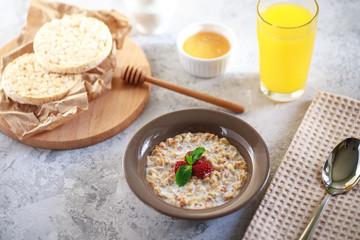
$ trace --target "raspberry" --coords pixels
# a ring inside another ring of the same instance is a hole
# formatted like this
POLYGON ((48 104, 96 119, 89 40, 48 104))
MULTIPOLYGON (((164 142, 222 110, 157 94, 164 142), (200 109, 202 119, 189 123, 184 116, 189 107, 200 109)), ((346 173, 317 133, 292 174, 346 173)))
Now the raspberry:
POLYGON ((205 162, 200 159, 193 165, 192 174, 192 175, 202 179, 203 178, 208 174, 211 173, 212 169, 211 165, 207 162, 205 162), (197 162, 202 161, 199 163, 197 162))
POLYGON ((185 162, 186 161, 177 161, 175 165, 175 174, 176 174, 178 169, 182 166, 189 163, 185 162))
POLYGON ((193 166, 203 163, 204 159, 204 156, 203 156, 193 164, 193 166))

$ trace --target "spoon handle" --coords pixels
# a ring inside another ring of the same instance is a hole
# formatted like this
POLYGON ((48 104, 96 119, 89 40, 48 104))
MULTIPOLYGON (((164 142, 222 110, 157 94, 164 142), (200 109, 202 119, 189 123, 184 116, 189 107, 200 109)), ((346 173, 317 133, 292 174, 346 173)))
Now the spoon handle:
POLYGON ((311 239, 311 237, 313 233, 319 218, 329 199, 332 195, 327 192, 321 203, 318 207, 316 211, 313 216, 304 230, 304 231, 300 237, 299 240, 304 240, 311 239))

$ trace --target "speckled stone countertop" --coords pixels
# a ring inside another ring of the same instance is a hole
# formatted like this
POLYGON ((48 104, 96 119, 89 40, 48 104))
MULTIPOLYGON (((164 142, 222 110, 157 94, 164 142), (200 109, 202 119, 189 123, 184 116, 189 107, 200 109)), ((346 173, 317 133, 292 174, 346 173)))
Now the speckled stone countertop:
MULTIPOLYGON (((219 108, 161 88, 153 85, 150 98, 142 114, 126 129, 112 138, 98 144, 80 149, 59 151, 34 148, 15 141, 0 132, 0 239, 196 239, 241 239, 264 193, 263 192, 245 208, 227 216, 207 221, 192 221, 176 219, 163 215, 146 206, 136 198, 127 185, 122 167, 122 158, 128 141, 139 128, 152 119, 170 111, 189 108, 200 107, 215 109, 219 108)), ((153 76, 162 79, 245 105, 246 113, 237 116, 246 121, 258 130, 265 140, 270 151, 271 163, 270 181, 282 159, 311 101, 318 90, 345 95, 360 100, 360 3, 356 0, 341 1, 331 0, 319 0, 320 12, 317 34, 312 63, 305 94, 302 98, 294 102, 281 104, 270 101, 259 92, 258 54, 256 30, 256 0, 235 1, 231 0, 218 1, 214 0, 181 0, 168 31, 161 35, 141 35, 134 28, 130 35, 131 39, 145 52, 151 66, 153 76), (184 71, 179 62, 176 49, 176 37, 178 32, 189 23, 208 20, 220 22, 227 25, 235 31, 239 44, 232 64, 224 75, 211 79, 201 79, 193 77, 184 71)), ((0 0, 0 47, 19 34, 24 22, 28 6, 28 0, 0 0)), ((79 6, 92 9, 115 9, 126 14, 123 1, 109 0, 66 0, 67 4, 73 2, 79 6)))

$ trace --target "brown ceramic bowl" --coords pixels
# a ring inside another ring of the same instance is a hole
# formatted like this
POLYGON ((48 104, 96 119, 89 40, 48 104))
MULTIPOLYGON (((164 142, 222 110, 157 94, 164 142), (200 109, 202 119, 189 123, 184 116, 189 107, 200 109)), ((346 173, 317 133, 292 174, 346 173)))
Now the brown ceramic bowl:
POLYGON ((255 129, 245 122, 237 117, 227 113, 219 111, 204 109, 190 109, 172 112, 161 116, 151 121, 140 129, 132 138, 128 144, 123 161, 124 170, 127 182, 132 190, 139 199, 151 207, 164 214, 174 217, 188 219, 194 219, 201 220, 214 218, 226 215, 242 208, 254 198, 257 193, 261 191, 268 178, 270 161, 267 147, 264 141, 260 135, 255 129), (228 139, 232 145, 238 148, 239 152, 244 158, 248 167, 248 177, 239 195, 226 203, 217 207, 205 209, 184 209, 169 204, 157 197, 147 182, 145 177, 146 169, 146 161, 147 157, 152 151, 156 145, 170 137, 172 137, 185 132, 209 132, 228 139))

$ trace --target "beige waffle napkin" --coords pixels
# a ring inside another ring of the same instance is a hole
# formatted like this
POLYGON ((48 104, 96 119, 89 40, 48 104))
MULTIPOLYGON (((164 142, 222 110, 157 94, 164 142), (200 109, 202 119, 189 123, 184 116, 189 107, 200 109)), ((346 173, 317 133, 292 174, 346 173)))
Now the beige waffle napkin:
MULTIPOLYGON (((355 137, 360 138, 360 101, 324 92, 319 92, 311 104, 300 126, 295 135, 285 156, 269 186, 264 197, 245 234, 243 239, 298 239, 317 207, 326 193, 321 177, 322 167, 333 148, 342 140, 349 137, 355 137)), ((325 209, 312 238, 315 239, 360 239, 360 183, 354 189, 344 194, 331 197, 325 209)))

